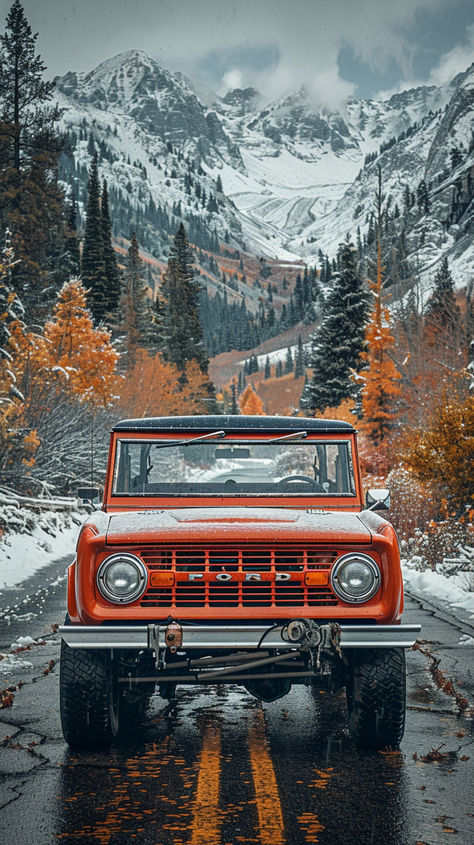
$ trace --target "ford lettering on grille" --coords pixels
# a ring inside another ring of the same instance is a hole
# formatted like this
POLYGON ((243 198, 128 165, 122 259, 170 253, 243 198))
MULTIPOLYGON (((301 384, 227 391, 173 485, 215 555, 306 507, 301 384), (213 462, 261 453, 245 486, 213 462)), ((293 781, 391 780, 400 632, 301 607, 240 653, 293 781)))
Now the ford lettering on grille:
POLYGON ((223 549, 219 548, 175 548, 165 547, 142 550, 141 556, 151 573, 166 570, 174 572, 174 584, 170 586, 155 586, 151 583, 140 601, 141 607, 255 607, 259 606, 290 607, 338 606, 339 600, 331 589, 329 576, 331 567, 338 554, 338 550, 321 547, 306 548, 274 548, 262 546, 258 548, 223 549), (307 572, 321 573, 321 580, 315 585, 306 581, 307 572))

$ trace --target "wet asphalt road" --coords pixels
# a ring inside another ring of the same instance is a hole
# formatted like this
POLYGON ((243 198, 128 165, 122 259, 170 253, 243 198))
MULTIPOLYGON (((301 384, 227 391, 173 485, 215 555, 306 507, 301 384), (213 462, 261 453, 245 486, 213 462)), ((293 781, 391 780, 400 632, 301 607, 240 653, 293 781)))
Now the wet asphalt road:
POLYGON ((52 565, 14 591, 0 593, 0 651, 6 652, 20 634, 40 638, 41 643, 15 655, 27 664, 0 678, 0 689, 11 687, 12 706, 0 709, 0 840, 18 845, 50 845, 54 843, 117 845, 219 845, 320 843, 324 845, 434 845, 447 842, 470 845, 474 842, 474 645, 459 644, 463 635, 474 636, 474 628, 408 600, 405 621, 422 621, 422 650, 408 652, 408 702, 407 727, 401 752, 358 752, 347 735, 344 695, 336 697, 298 686, 285 699, 263 705, 235 686, 216 688, 181 687, 172 706, 154 695, 141 736, 106 753, 69 753, 60 733, 58 706, 58 637, 50 626, 63 621, 65 582, 57 582, 65 567, 65 561, 52 565), (446 692, 438 688, 453 679, 446 692))

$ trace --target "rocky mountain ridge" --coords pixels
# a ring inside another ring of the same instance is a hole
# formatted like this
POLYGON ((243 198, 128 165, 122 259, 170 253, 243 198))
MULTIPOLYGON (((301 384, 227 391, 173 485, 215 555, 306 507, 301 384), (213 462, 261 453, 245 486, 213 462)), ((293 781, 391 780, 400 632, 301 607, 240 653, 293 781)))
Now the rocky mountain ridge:
MULTIPOLYGON (((205 103, 193 85, 183 74, 166 71, 142 51, 129 51, 104 62, 87 74, 68 73, 56 81, 58 103, 64 109, 63 124, 69 135, 73 159, 64 164, 64 181, 84 187, 91 151, 91 136, 101 159, 101 170, 119 203, 121 197, 132 213, 146 220, 152 241, 154 224, 149 212, 150 206, 163 208, 170 217, 194 221, 230 245, 260 256, 316 263, 319 249, 334 256, 338 244, 348 233, 365 232, 374 204, 377 165, 382 167, 385 196, 401 209, 406 185, 413 194, 423 179, 429 187, 430 212, 422 215, 413 210, 409 238, 421 272, 428 275, 444 251, 453 259, 455 280, 461 285, 474 275, 473 206, 470 193, 474 162, 471 132, 474 124, 474 65, 444 87, 425 86, 402 92, 382 101, 351 98, 342 108, 333 111, 318 106, 305 88, 265 105, 255 89, 237 89, 205 103), (452 150, 460 149, 460 159, 453 165, 452 150)), ((115 225, 119 235, 130 220, 130 213, 115 225)), ((157 235, 156 252, 164 246, 157 235)))

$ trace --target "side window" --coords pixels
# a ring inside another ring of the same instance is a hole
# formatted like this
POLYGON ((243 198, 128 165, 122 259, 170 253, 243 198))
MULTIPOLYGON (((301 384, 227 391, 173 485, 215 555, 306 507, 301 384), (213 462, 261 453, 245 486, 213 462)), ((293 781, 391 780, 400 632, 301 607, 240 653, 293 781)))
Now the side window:
POLYGON ((353 488, 349 481, 348 449, 347 444, 333 443, 335 444, 325 444, 324 451, 320 461, 322 480, 323 485, 328 493, 346 493, 353 492, 353 488))
POLYGON ((119 441, 117 445, 117 449, 113 489, 115 493, 128 493, 136 491, 141 485, 140 480, 141 470, 143 455, 143 449, 138 447, 134 444, 126 443, 119 441))

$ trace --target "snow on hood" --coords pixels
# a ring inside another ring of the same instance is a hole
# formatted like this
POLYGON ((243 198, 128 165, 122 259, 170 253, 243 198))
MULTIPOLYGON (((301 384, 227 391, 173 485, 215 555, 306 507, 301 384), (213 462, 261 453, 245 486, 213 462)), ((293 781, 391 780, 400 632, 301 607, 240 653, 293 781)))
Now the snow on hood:
POLYGON ((110 517, 106 536, 108 544, 152 543, 165 542, 228 542, 232 541, 247 542, 263 541, 294 542, 312 542, 371 543, 372 533, 362 522, 357 513, 312 511, 274 508, 222 508, 210 507, 177 509, 162 511, 130 512, 115 514, 110 517))

